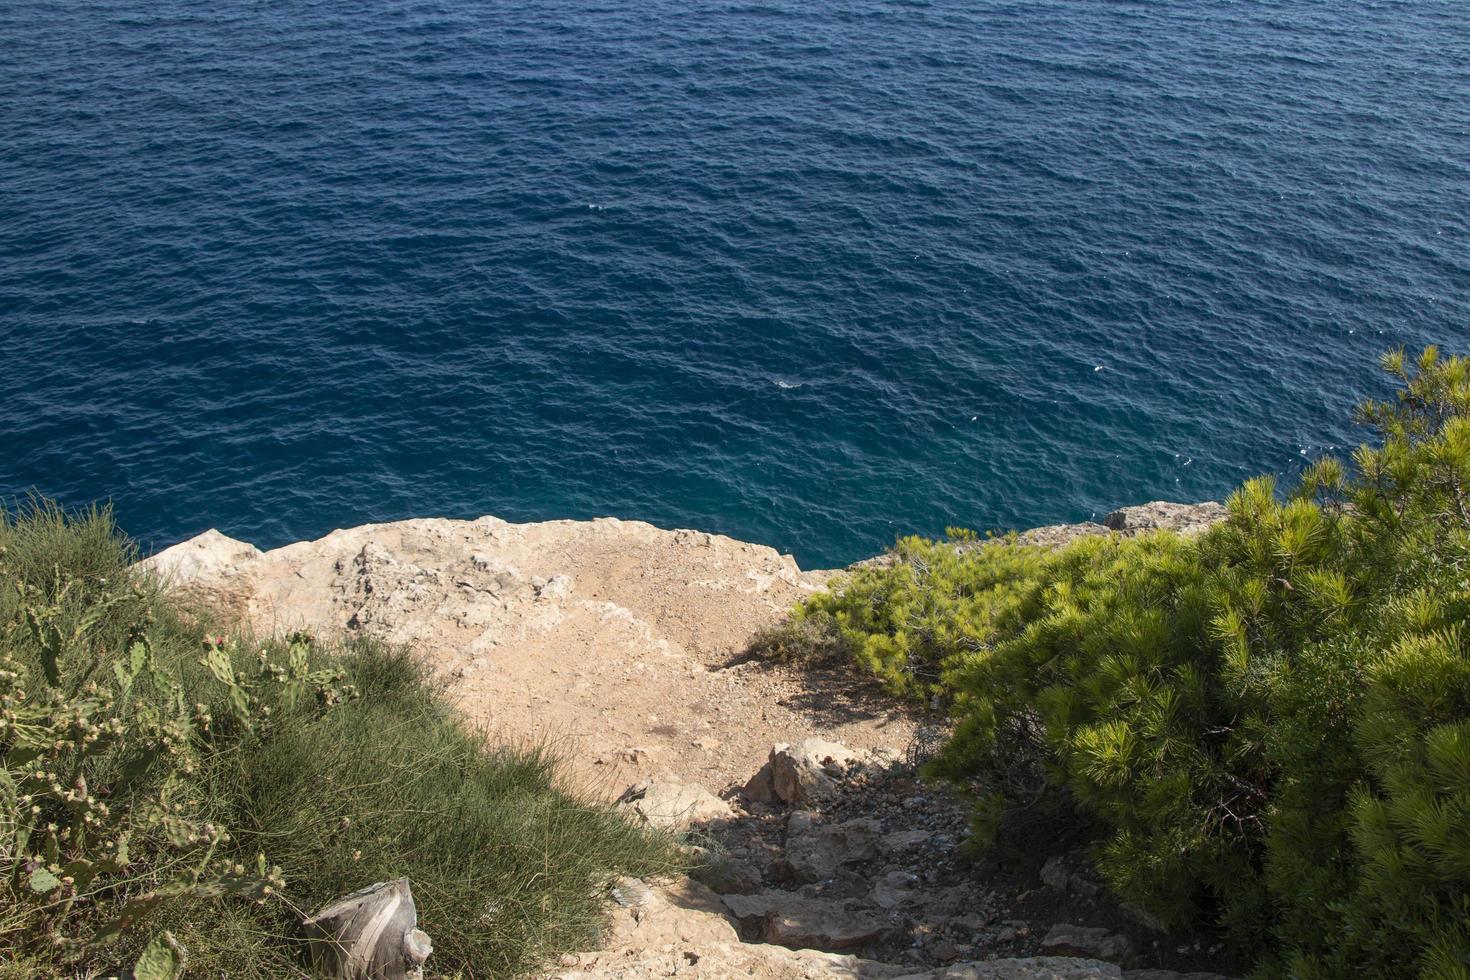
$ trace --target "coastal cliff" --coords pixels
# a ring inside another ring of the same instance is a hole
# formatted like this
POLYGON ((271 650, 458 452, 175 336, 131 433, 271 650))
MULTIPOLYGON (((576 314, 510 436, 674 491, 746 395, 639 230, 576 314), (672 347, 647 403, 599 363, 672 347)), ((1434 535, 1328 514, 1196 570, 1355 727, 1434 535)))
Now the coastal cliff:
MULTIPOLYGON (((811 710, 834 692, 810 689, 818 681, 850 687, 848 671, 826 678, 754 669, 739 658, 756 634, 780 622, 795 604, 833 581, 836 570, 806 570, 771 548, 694 530, 664 530, 645 523, 612 519, 515 524, 485 516, 473 521, 423 519, 359 526, 265 552, 212 530, 160 552, 142 563, 181 591, 247 622, 261 635, 303 630, 324 634, 349 632, 409 645, 432 662, 469 718, 504 737, 562 742, 585 776, 597 777, 613 792, 625 776, 656 771, 722 788, 759 767, 772 743, 823 735, 863 750, 905 745, 915 722, 896 706, 841 713, 811 710)), ((1151 529, 1198 530, 1223 517, 1222 505, 1154 503, 1117 510, 1103 522, 1044 527, 1021 534, 1028 543, 1055 544, 1090 534, 1132 534, 1151 529)))
MULTIPOLYGON (((1083 873, 1055 860, 1042 872, 977 879, 962 851, 968 806, 944 788, 915 783, 909 765, 943 730, 923 709, 882 696, 871 680, 838 666, 779 664, 746 656, 752 638, 782 622, 794 605, 840 579, 839 570, 801 570, 789 555, 722 536, 612 519, 515 524, 487 517, 471 521, 424 519, 357 527, 265 552, 212 530, 152 556, 142 564, 182 595, 224 611, 263 634, 304 630, 322 634, 358 634, 409 646, 429 661, 453 700, 471 721, 501 739, 554 743, 567 762, 565 778, 653 823, 679 830, 696 825, 713 848, 696 878, 653 887, 629 880, 615 889, 611 936, 602 948, 563 957, 558 978, 751 976, 762 978, 943 977, 1108 980, 1151 942, 1156 923, 1133 918, 1083 873), (1107 928, 1072 925, 1083 920, 1107 922, 1107 928)), ((1155 503, 1114 512, 1103 522, 1040 528, 1020 536, 1033 544, 1056 545, 1082 536, 1201 529, 1223 517, 1222 506, 1155 503)))
MULTIPOLYGON (((818 723, 791 706, 800 693, 781 678, 755 678, 733 661, 754 633, 778 621, 795 603, 823 587, 831 573, 801 571, 793 560, 768 548, 709 534, 612 519, 513 524, 489 517, 471 521, 428 519, 358 527, 265 552, 211 531, 149 558, 147 565, 204 601, 230 610, 264 634, 302 629, 322 634, 357 633, 409 646, 430 661, 460 708, 473 722, 504 738, 555 742, 572 762, 576 775, 615 795, 631 778, 657 771, 722 787, 759 765, 773 740, 818 734, 818 723)), ((882 718, 837 724, 834 735, 864 747, 905 739, 907 729, 885 732, 882 718)))

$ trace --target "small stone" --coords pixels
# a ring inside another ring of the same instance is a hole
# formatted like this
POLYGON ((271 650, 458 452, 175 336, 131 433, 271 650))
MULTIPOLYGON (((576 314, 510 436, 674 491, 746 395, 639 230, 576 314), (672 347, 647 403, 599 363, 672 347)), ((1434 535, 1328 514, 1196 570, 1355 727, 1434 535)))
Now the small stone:
POLYGON ((952 930, 973 933, 978 933, 984 930, 988 924, 987 919, 980 915, 971 913, 950 919, 948 924, 952 930))
POLYGON ((533 579, 536 597, 539 600, 549 601, 566 597, 571 592, 573 581, 568 575, 558 575, 537 585, 533 579))

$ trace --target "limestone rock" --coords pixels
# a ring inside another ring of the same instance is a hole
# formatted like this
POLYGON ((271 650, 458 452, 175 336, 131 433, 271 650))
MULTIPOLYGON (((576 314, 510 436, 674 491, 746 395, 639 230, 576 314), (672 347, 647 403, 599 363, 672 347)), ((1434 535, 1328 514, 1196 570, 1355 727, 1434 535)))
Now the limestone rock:
POLYGON ((770 765, 768 761, 744 784, 740 791, 742 796, 748 801, 754 803, 773 803, 777 801, 772 778, 770 765))
POLYGON ((830 879, 845 865, 873 860, 877 855, 882 824, 871 818, 858 818, 836 824, 824 824, 811 812, 797 811, 788 818, 786 842, 786 865, 793 879, 799 882, 814 882, 830 879))
POLYGON ((1105 928, 1080 926, 1061 923, 1052 927, 1041 942, 1042 949, 1052 954, 1088 957, 1115 962, 1127 961, 1132 952, 1132 943, 1124 936, 1112 933, 1105 928))
MULTIPOLYGON (((741 673, 724 668, 752 635, 781 621, 798 601, 820 589, 831 573, 807 572, 773 549, 700 532, 677 532, 630 520, 552 521, 519 525, 489 517, 474 520, 416 519, 352 527, 263 552, 211 530, 141 563, 193 603, 208 605, 263 638, 303 630, 329 640, 346 634, 410 645, 439 679, 452 682, 454 702, 472 724, 511 742, 551 742, 568 761, 568 785, 605 798, 652 771, 629 773, 621 759, 595 765, 597 753, 629 744, 647 748, 671 777, 717 789, 746 778, 767 760, 772 743, 821 734, 864 750, 908 736, 908 721, 862 717, 820 722, 789 706, 813 681, 796 670, 762 671, 762 697, 752 697, 741 673)), ((822 683, 834 693, 850 682, 836 678, 822 683)))
POLYGON ((653 891, 646 883, 639 879, 631 877, 623 877, 612 889, 611 896, 616 904, 624 908, 637 909, 644 909, 653 904, 656 899, 653 891))
POLYGON ((780 891, 766 891, 753 895, 723 896, 723 903, 739 921, 754 928, 761 941, 798 949, 810 948, 834 952, 849 951, 880 940, 889 935, 893 927, 885 920, 869 912, 851 909, 838 904, 780 891))
POLYGON ((195 537, 166 549, 139 563, 141 569, 156 573, 167 582, 180 583, 223 575, 232 575, 242 571, 244 567, 262 556, 262 552, 250 544, 230 538, 214 529, 209 529, 195 537))
POLYGON ((759 868, 747 861, 720 855, 691 872, 691 876, 718 894, 751 894, 761 891, 764 886, 763 876, 759 868))
MULTIPOLYGON (((1102 523, 1090 522, 1049 526, 1031 529, 1020 534, 1021 542, 1048 547, 1059 547, 1080 537, 1112 533, 1130 537, 1156 530, 1172 530, 1184 534, 1196 534, 1223 520, 1227 514, 1226 508, 1218 502, 1191 504, 1155 501, 1146 504, 1120 508, 1107 515, 1102 523)), ((983 546, 982 542, 960 546, 965 549, 983 546)))
POLYGON ((533 587, 537 598, 544 601, 551 601, 564 598, 571 594, 573 583, 572 578, 564 574, 554 576, 543 583, 533 582, 533 587))
POLYGON ((1217 502, 1207 502, 1196 504, 1185 504, 1162 501, 1155 501, 1141 505, 1121 508, 1108 514, 1102 523, 1110 530, 1131 535, 1157 530, 1171 530, 1185 534, 1198 534, 1228 517, 1227 507, 1217 502))
MULTIPOLYGON (((601 949, 563 957, 558 968, 541 976, 558 980, 651 980, 674 977, 684 980, 728 980, 734 976, 752 980, 1123 980, 1124 974, 1116 965, 1095 960, 1054 957, 1019 958, 957 963, 937 968, 883 963, 849 954, 790 948, 763 942, 742 942, 729 919, 726 902, 698 884, 687 879, 671 885, 651 888, 651 896, 634 907, 614 905, 608 942, 601 949)), ((754 909, 742 909, 752 927, 763 927, 770 904, 756 901, 754 909)), ((1184 978, 1158 976, 1144 980, 1180 980, 1184 978)))
POLYGON ((670 830, 682 830, 694 825, 733 817, 733 812, 728 804, 700 786, 669 781, 636 783, 624 792, 617 802, 621 805, 628 806, 646 822, 657 827, 670 830))
POLYGON ((916 894, 915 887, 918 883, 918 878, 913 873, 901 870, 894 870, 882 877, 872 888, 871 897, 874 904, 886 910, 891 910, 914 902, 916 894))
POLYGON ((815 802, 831 798, 836 793, 836 780, 845 776, 848 767, 860 762, 860 756, 844 745, 819 738, 809 738, 795 745, 779 744, 773 747, 766 765, 747 783, 743 791, 749 800, 761 802, 778 800, 795 804, 815 802))
POLYGON ((248 604, 251 590, 250 574, 260 563, 264 554, 250 544, 227 537, 213 528, 193 538, 164 550, 138 563, 139 569, 156 577, 166 586, 174 589, 189 602, 198 602, 221 612, 230 618, 242 617, 248 604))

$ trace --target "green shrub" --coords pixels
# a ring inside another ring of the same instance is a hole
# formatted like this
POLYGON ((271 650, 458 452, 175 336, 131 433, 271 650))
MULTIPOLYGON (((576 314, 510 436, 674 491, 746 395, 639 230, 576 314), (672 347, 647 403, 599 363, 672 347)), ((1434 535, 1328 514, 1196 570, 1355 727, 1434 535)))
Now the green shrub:
POLYGON ((1267 479, 1251 481, 1230 499, 1228 520, 1196 541, 1162 533, 1135 539, 1086 538, 1051 553, 1007 543, 965 548, 905 539, 895 568, 859 571, 839 590, 809 602, 806 612, 832 616, 858 662, 904 693, 948 698, 956 718, 956 734, 933 768, 975 791, 982 840, 1010 814, 1058 792, 1099 823, 1098 865, 1117 891, 1179 925, 1224 926, 1260 958, 1262 972, 1306 977, 1377 976, 1470 977, 1470 637, 1465 636, 1470 591, 1470 362, 1428 350, 1410 368, 1400 353, 1385 359, 1402 388, 1395 402, 1365 404, 1359 417, 1378 431, 1379 443, 1358 451, 1350 468, 1329 459, 1315 466, 1288 500, 1267 479))
MULTIPOLYGON (((966 655, 990 650, 998 639, 1015 633, 1038 609, 1049 555, 1039 549, 1019 545, 1012 539, 995 540, 978 551, 961 551, 945 543, 906 536, 895 547, 896 565, 861 569, 849 575, 840 590, 818 594, 795 612, 791 622, 798 625, 816 620, 829 625, 858 662, 883 680, 894 693, 927 697, 943 691, 942 673, 966 655)), ((973 540, 973 534, 953 529, 951 540, 973 540)))
POLYGON ((186 617, 130 566, 135 554, 103 509, 69 516, 44 500, 0 514, 0 907, 0 976, 41 976, 116 969, 135 962, 144 948, 167 964, 187 948, 192 976, 301 976, 296 926, 302 914, 371 882, 405 875, 412 879, 424 926, 436 942, 432 968, 469 977, 513 975, 533 968, 549 955, 590 941, 597 927, 601 885, 618 874, 650 874, 675 868, 672 842, 557 789, 555 759, 535 748, 494 747, 455 718, 418 662, 404 652, 365 642, 339 648, 301 636, 259 643, 210 634, 196 616, 186 617))

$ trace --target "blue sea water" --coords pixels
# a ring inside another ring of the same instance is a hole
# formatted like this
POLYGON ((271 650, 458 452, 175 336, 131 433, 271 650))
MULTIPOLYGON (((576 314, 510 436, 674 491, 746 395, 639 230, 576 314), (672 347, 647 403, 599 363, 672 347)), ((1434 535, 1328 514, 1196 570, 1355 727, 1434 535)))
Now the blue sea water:
POLYGON ((1358 440, 1348 410, 1360 395, 1383 392, 1375 358, 1390 345, 1470 347, 1470 11, 1462 0, 734 0, 408 0, 8 1, 0 5, 0 494, 39 488, 70 503, 113 498, 122 525, 152 547, 213 527, 268 547, 359 522, 436 514, 534 519, 612 515, 723 532, 792 551, 805 566, 843 563, 877 551, 900 532, 1074 521, 1140 500, 1216 498, 1253 473, 1291 474, 1305 459, 1358 440))

